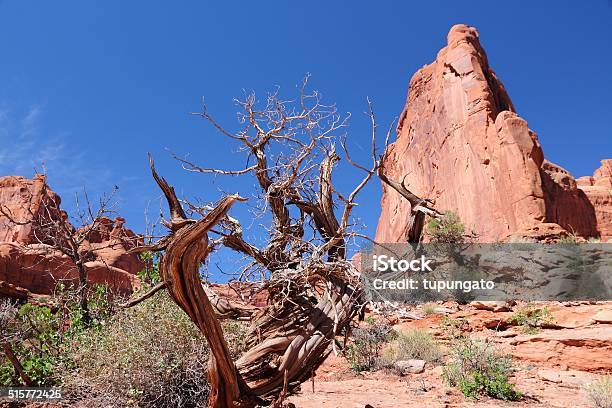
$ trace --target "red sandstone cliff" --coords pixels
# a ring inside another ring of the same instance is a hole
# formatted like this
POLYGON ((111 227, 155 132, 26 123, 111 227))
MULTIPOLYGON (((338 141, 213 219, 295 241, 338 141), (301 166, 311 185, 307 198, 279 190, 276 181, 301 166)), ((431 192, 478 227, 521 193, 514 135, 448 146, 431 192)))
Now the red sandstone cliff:
MULTIPOLYGON (((65 255, 46 244, 44 232, 36 230, 35 224, 26 222, 41 217, 50 217, 54 219, 67 216, 64 212, 58 209, 61 200, 46 184, 44 176, 38 175, 33 180, 14 176, 0 177, 0 205, 19 225, 0 214, 0 282, 4 281, 38 294, 50 294, 59 280, 78 281, 78 272, 74 263, 65 255), (47 205, 51 201, 55 205, 47 205)), ((85 264, 88 271, 88 276, 91 283, 105 283, 116 291, 127 293, 140 284, 135 274, 143 268, 143 264, 136 255, 126 253, 135 243, 135 234, 124 226, 124 218, 118 218, 113 220, 105 218, 101 220, 101 226, 91 233, 82 244, 83 248, 91 253, 89 261, 85 264)))
MULTIPOLYGON (((421 68, 411 79, 407 100, 397 126, 397 139, 390 147, 386 170, 392 178, 401 180, 405 175, 407 183, 415 194, 435 200, 437 209, 456 211, 469 230, 477 233, 481 242, 501 241, 512 235, 530 235, 544 231, 551 233, 567 231, 586 237, 609 237, 612 233, 610 224, 612 216, 609 160, 593 178, 583 179, 578 184, 565 169, 546 161, 536 134, 529 128, 527 122, 516 113, 512 103, 502 84, 490 67, 475 28, 457 24, 448 33, 448 45, 439 52, 434 62, 421 68)), ((376 234, 377 242, 403 242, 409 211, 409 203, 383 184, 382 210, 376 234)))
POLYGON ((612 159, 601 160, 601 167, 596 170, 592 177, 586 176, 578 178, 576 181, 578 188, 584 192, 594 207, 597 228, 601 236, 602 241, 608 241, 612 240, 612 159))

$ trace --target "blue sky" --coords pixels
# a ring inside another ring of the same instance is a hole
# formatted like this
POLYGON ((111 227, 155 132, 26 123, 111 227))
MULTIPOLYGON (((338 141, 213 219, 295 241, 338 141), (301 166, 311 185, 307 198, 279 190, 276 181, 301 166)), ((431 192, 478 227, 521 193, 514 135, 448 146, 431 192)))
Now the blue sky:
MULTIPOLYGON (((340 110, 353 112, 349 138, 355 158, 366 160, 369 131, 364 111, 366 95, 373 100, 381 124, 387 125, 402 109, 410 77, 421 66, 432 61, 454 23, 465 23, 478 28, 491 65, 504 83, 518 111, 538 134, 547 158, 559 164, 577 176, 591 174, 601 159, 612 157, 611 129, 612 1, 417 2, 393 1, 217 2, 191 1, 0 1, 0 174, 30 175, 44 161, 52 188, 61 193, 70 208, 71 194, 85 186, 91 194, 99 194, 119 185, 120 211, 131 227, 141 231, 144 225, 143 209, 151 202, 151 213, 156 214, 160 197, 148 173, 146 154, 149 150, 157 158, 159 170, 184 194, 212 201, 221 197, 220 189, 250 194, 252 179, 223 179, 185 173, 164 149, 187 154, 203 165, 231 167, 240 163, 232 145, 215 133, 203 120, 188 114, 199 109, 201 97, 205 96, 210 112, 231 128, 237 123, 232 97, 241 96, 244 89, 264 92, 279 84, 283 93, 291 96, 306 71, 312 73, 312 86, 322 92, 326 101, 337 103, 340 110)), ((366 232, 373 235, 379 213, 380 187, 377 179, 366 190, 355 213, 367 225, 366 232)), ((355 173, 336 174, 337 184, 349 191, 355 181, 355 173)), ((245 207, 234 210, 237 217, 246 217, 245 207)))

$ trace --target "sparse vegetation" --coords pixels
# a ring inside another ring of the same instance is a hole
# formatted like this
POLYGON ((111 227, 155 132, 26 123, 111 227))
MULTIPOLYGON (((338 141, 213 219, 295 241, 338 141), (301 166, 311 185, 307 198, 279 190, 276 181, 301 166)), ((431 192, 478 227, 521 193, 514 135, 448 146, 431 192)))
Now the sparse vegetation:
POLYGON ((171 301, 167 293, 162 292, 147 301, 115 315, 104 330, 97 333, 88 330, 75 345, 73 352, 74 369, 65 371, 63 378, 64 387, 71 393, 80 393, 74 398, 87 401, 88 406, 130 406, 147 407, 162 406, 185 407, 205 407, 209 391, 206 372, 209 350, 201 334, 186 315, 171 301))
POLYGON ((67 288, 60 284, 53 298, 54 310, 49 307, 26 303, 18 308, 10 303, 2 303, 2 328, 0 332, 0 343, 8 344, 24 371, 20 374, 18 369, 0 352, 0 386, 15 386, 30 382, 26 385, 44 386, 60 384, 59 372, 72 366, 71 351, 74 343, 78 343, 87 328, 92 333, 98 332, 112 313, 113 306, 105 286, 96 285, 92 287, 88 296, 87 321, 84 317, 79 290, 67 288))
MULTIPOLYGON (((19 369, 8 359, 5 350, 0 349, 0 386, 62 386, 69 401, 83 403, 90 407, 124 406, 145 407, 171 406, 180 407, 206 407, 209 387, 206 373, 209 349, 200 332, 185 313, 163 292, 129 309, 117 309, 105 286, 92 286, 88 298, 89 322, 84 322, 79 293, 60 284, 51 299, 52 307, 27 304, 19 306, 7 300, 0 302, 0 346, 8 345, 18 361, 19 369)), ((245 350, 247 328, 245 322, 229 321, 223 324, 227 342, 232 356, 237 359, 245 350)))
POLYGON ((440 325, 446 337, 452 340, 455 340, 463 337, 463 329, 469 327, 469 322, 465 319, 454 319, 447 316, 443 316, 440 325))
POLYGON ((427 316, 435 314, 437 309, 437 305, 438 304, 429 302, 422 305, 422 309, 423 313, 427 316))
POLYGON ((396 337, 385 350, 383 354, 383 360, 386 365, 391 365, 395 362, 404 360, 413 359, 423 360, 430 363, 440 361, 443 355, 442 350, 432 335, 424 330, 418 329, 414 329, 404 333, 399 333, 396 337))
POLYGON ((382 349, 387 342, 395 338, 396 334, 388 323, 380 319, 376 319, 369 317, 366 321, 365 327, 359 327, 352 330, 352 341, 347 347, 345 351, 345 356, 351 367, 356 373, 372 370, 379 368, 382 349))
POLYGON ((139 254, 139 257, 145 266, 142 270, 137 273, 138 278, 147 286, 151 286, 161 281, 159 270, 159 260, 161 254, 147 251, 139 254))
POLYGON ((579 238, 575 235, 574 234, 570 234, 561 238, 556 242, 559 244, 575 244, 579 242, 579 238))
POLYGON ((460 243, 464 241, 465 228, 457 214, 451 211, 446 211, 442 217, 438 218, 431 218, 426 225, 426 233, 430 238, 431 242, 443 244, 447 244, 460 243))
POLYGON ((234 359, 239 358, 247 349, 247 343, 248 325, 247 323, 233 320, 226 320, 223 324, 224 337, 230 349, 230 353, 234 359))
POLYGON ((516 400, 521 398, 521 394, 508 379, 513 369, 511 357, 494 352, 489 342, 467 338, 460 338, 454 342, 452 358, 444 368, 443 377, 451 386, 456 386, 467 398, 475 398, 480 395, 484 395, 503 400, 516 400))
POLYGON ((590 400, 593 402, 595 408, 612 408, 612 375, 608 375, 600 378, 592 382, 586 386, 586 391, 590 400))
POLYGON ((539 308, 532 304, 528 303, 517 310, 510 318, 510 322, 520 327, 524 334, 535 334, 539 332, 543 326, 553 323, 554 319, 547 306, 539 308))

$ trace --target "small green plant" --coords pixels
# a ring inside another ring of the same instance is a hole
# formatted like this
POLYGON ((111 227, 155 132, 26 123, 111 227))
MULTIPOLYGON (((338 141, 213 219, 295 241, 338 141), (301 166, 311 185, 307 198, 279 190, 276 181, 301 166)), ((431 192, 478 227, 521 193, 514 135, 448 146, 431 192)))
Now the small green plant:
MULTIPOLYGON (((65 370, 73 365, 70 350, 79 341, 86 330, 96 331, 101 329, 114 313, 110 294, 104 285, 93 285, 88 296, 89 321, 85 322, 77 291, 61 283, 57 286, 52 298, 53 308, 27 303, 17 308, 10 314, 0 312, 3 317, 0 332, 0 341, 6 341, 30 380, 36 385, 41 386, 59 385, 60 379, 59 372, 65 370)), ((17 375, 15 368, 0 352, 0 386, 13 386, 22 385, 23 380, 17 375)), ((0 309, 7 310, 7 306, 3 305, 0 309)))
POLYGON ((464 241, 465 228, 457 214, 451 211, 447 211, 441 218, 437 219, 433 218, 429 220, 426 226, 426 233, 430 238, 431 242, 443 244, 449 244, 460 243, 464 241))
POLYGON ((577 236, 576 236, 572 234, 560 238, 557 242, 559 244, 576 244, 579 242, 577 236))
POLYGON ((509 375, 513 369, 511 357, 494 352, 488 342, 466 338, 462 338, 454 342, 452 360, 444 367, 443 378, 452 386, 458 387, 461 392, 468 398, 475 398, 480 395, 486 395, 494 398, 511 401, 520 399, 522 395, 509 380, 509 375))
POLYGON ((137 273, 138 278, 145 284, 151 286, 161 281, 159 269, 159 259, 160 255, 156 252, 147 252, 140 253, 139 257, 146 267, 137 273))
POLYGON ((223 321, 223 330, 225 339, 229 347, 233 359, 236 360, 248 349, 246 342, 248 333, 248 323, 232 320, 223 321))
POLYGON ((385 350, 383 354, 384 365, 389 366, 398 361, 413 359, 423 360, 430 363, 440 361, 443 355, 442 350, 432 335, 424 330, 418 329, 414 329, 404 333, 399 333, 396 337, 385 350))
MULTIPOLYGON (((49 308, 26 304, 16 310, 10 322, 10 327, 3 327, 4 337, 10 331, 10 335, 2 341, 7 342, 29 378, 36 386, 49 386, 54 385, 58 382, 54 371, 61 362, 62 356, 58 322, 49 308)), ((4 356, 0 354, 0 376, 3 386, 10 386, 21 385, 21 380, 12 366, 4 356)))
POLYGON ((356 373, 377 369, 379 365, 380 357, 384 344, 393 339, 396 334, 388 323, 370 317, 365 320, 365 327, 354 328, 352 335, 352 341, 347 347, 345 351, 345 356, 351 367, 356 373))
POLYGON ((545 307, 539 308, 530 303, 518 309, 510 318, 510 323, 514 324, 520 327, 522 332, 526 334, 535 334, 539 332, 542 326, 550 324, 554 322, 554 318, 546 305, 545 307))
POLYGON ((592 382, 585 387, 587 394, 589 398, 593 403, 596 408, 612 408, 612 375, 606 375, 592 382))
POLYGON ((463 331, 469 327, 469 322, 465 319, 460 318, 458 319, 451 318, 447 316, 443 316, 440 325, 446 338, 453 340, 459 339, 464 337, 463 331))

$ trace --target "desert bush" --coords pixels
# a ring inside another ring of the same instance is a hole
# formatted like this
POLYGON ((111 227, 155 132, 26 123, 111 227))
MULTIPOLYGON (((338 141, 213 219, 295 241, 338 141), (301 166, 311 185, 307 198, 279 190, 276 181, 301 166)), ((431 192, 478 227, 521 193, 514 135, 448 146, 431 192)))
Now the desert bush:
MULTIPOLYGON (((9 307, 4 302, 2 309, 0 341, 6 341, 19 361, 30 380, 37 386, 50 386, 59 384, 60 378, 58 373, 71 365, 71 357, 70 353, 71 343, 81 335, 85 329, 98 330, 112 314, 112 302, 105 286, 97 285, 93 286, 88 297, 90 320, 86 324, 79 302, 79 297, 75 290, 59 284, 50 303, 54 305, 54 310, 47 306, 42 306, 26 303, 19 307, 13 306, 9 307), (9 313, 11 307, 13 312, 9 313)), ((23 384, 11 363, 0 353, 0 386, 16 386, 23 384)))
POLYGON ((440 361, 443 355, 442 351, 433 336, 424 330, 418 329, 414 329, 404 333, 399 333, 396 337, 383 352, 383 358, 385 365, 392 366, 395 362, 404 360, 413 359, 423 360, 430 363, 440 361))
POLYGON ((234 360, 238 359, 248 348, 247 346, 248 324, 244 322, 232 320, 226 320, 222 325, 225 339, 228 345, 231 355, 234 360))
POLYGON ((56 370, 61 363, 64 356, 61 338, 59 331, 59 321, 48 307, 35 306, 30 304, 25 304, 19 308, 16 318, 16 324, 20 333, 20 339, 12 344, 13 350, 31 380, 40 386, 49 386, 57 384, 56 370))
POLYGON ((487 342, 465 338, 454 341, 452 358, 443 369, 443 378, 452 386, 456 386, 467 398, 475 398, 479 395, 484 395, 503 400, 516 400, 521 398, 521 394, 509 380, 509 376, 513 370, 511 357, 495 352, 487 342))
POLYGON ((579 236, 574 233, 570 232, 565 236, 558 239, 557 242, 559 244, 568 244, 570 245, 579 243, 583 241, 579 236))
POLYGON ((464 241, 465 228, 457 214, 451 211, 446 211, 442 217, 438 219, 432 218, 429 220, 426 226, 426 233, 430 238, 431 242, 443 244, 447 244, 460 243, 464 241))
POLYGON ((446 338, 450 339, 454 341, 460 339, 464 337, 464 330, 467 330, 469 327, 469 323, 466 319, 462 318, 457 319, 451 318, 447 316, 443 316, 440 325, 446 338))
POLYGON ((64 373, 64 385, 75 398, 85 400, 89 406, 188 407, 206 407, 209 388, 205 374, 209 353, 206 341, 184 312, 177 307, 165 292, 160 292, 154 297, 132 308, 116 314, 102 331, 87 330, 74 345, 73 352, 74 368, 64 373))
POLYGON ((436 313, 437 307, 438 307, 436 303, 433 303, 429 302, 431 303, 426 303, 422 305, 422 310, 423 312, 426 316, 431 315, 436 313))
POLYGON ((137 273, 138 278, 143 282, 145 286, 153 285, 161 281, 161 277, 159 271, 159 267, 160 253, 146 251, 139 254, 139 259, 143 262, 144 266, 142 270, 137 273))
MULTIPOLYGON (((15 325, 15 320, 17 313, 16 305, 8 299, 0 299, 0 344, 9 343, 7 344, 12 344, 15 339, 20 337, 15 325)), ((1 348, 0 349, 0 386, 8 386, 20 384, 20 381, 12 366, 5 357, 1 348)))
POLYGON ((367 371, 379 368, 381 352, 385 344, 394 338, 396 334, 388 323, 380 319, 376 319, 369 317, 366 321, 364 327, 360 327, 353 329, 351 342, 347 347, 345 351, 345 356, 351 367, 356 372, 367 371))
POLYGON ((510 323, 514 324, 520 327, 525 334, 534 334, 539 332, 542 326, 553 323, 554 319, 547 306, 539 308, 532 304, 526 304, 517 310, 510 318, 510 323))
POLYGON ((592 382, 586 386, 587 394, 589 398, 593 403, 595 408, 612 408, 612 375, 608 375, 600 378, 592 382))

